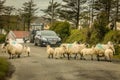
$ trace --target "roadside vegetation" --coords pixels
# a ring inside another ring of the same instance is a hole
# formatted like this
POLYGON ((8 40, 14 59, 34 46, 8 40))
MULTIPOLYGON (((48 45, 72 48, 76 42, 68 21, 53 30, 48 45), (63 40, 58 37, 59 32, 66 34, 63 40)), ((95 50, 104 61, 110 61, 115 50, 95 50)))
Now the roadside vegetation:
POLYGON ((53 30, 57 32, 63 40, 61 41, 64 43, 73 43, 74 41, 78 41, 82 43, 87 43, 91 45, 96 45, 98 43, 105 43, 105 45, 108 41, 112 41, 114 43, 116 52, 115 54, 115 58, 119 58, 120 60, 120 46, 118 45, 120 42, 120 36, 119 38, 120 34, 120 31, 112 30, 111 30, 107 28, 105 28, 107 27, 103 25, 99 25, 98 22, 95 23, 91 29, 86 27, 84 27, 84 28, 80 30, 76 29, 72 29, 68 24, 67 22, 55 22, 51 28, 53 30))
POLYGON ((0 43, 3 43, 5 40, 6 35, 2 34, 0 34, 0 43))
POLYGON ((0 80, 6 80, 6 78, 11 77, 12 73, 14 72, 14 68, 6 58, 4 58, 0 57, 0 80))

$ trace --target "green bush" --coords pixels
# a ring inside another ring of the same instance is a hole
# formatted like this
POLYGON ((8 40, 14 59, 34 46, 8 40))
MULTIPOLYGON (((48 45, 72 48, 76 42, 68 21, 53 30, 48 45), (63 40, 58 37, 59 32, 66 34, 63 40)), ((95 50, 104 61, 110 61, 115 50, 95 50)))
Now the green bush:
POLYGON ((69 23, 65 21, 66 22, 55 22, 51 28, 50 29, 54 31, 58 34, 59 34, 59 35, 61 38, 63 42, 70 34, 70 24, 69 23))
POLYGON ((115 45, 115 55, 120 55, 120 46, 119 45, 115 45))
POLYGON ((120 47, 117 45, 120 44, 120 31, 114 31, 112 30, 110 31, 106 34, 104 38, 103 43, 107 43, 108 41, 112 41, 115 45, 115 53, 116 55, 120 55, 120 47))
POLYGON ((112 31, 112 30, 108 32, 105 36, 103 42, 106 43, 109 41, 111 41, 115 43, 119 43, 120 45, 120 31, 112 31))
POLYGON ((100 42, 100 38, 99 40, 98 35, 96 31, 94 31, 91 33, 90 42, 92 44, 96 44, 100 42))
MULTIPOLYGON (((103 41, 105 34, 110 30, 104 26, 106 26, 106 21, 105 23, 103 19, 103 21, 100 19, 97 20, 96 19, 93 25, 91 30, 90 43, 95 44, 103 41)), ((100 15, 105 16, 103 14, 100 15)), ((99 18, 100 18, 100 17, 99 16, 99 18)))
POLYGON ((0 34, 0 43, 3 43, 5 41, 6 35, 0 34))
POLYGON ((0 80, 4 80, 9 70, 9 63, 5 58, 1 58, 0 56, 0 80))
POLYGON ((86 34, 88 33, 86 33, 87 29, 86 28, 82 30, 75 29, 71 30, 71 35, 67 38, 65 42, 71 43, 75 41, 77 41, 86 42, 87 40, 86 34))

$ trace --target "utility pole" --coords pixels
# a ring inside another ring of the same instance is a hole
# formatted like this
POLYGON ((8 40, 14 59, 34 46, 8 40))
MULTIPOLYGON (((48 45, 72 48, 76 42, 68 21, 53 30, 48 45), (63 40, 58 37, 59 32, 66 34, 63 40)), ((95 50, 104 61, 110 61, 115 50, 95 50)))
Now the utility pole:
POLYGON ((51 25, 53 25, 54 17, 54 9, 53 4, 54 6, 54 0, 52 0, 52 5, 51 10, 52 14, 51 21, 51 25))

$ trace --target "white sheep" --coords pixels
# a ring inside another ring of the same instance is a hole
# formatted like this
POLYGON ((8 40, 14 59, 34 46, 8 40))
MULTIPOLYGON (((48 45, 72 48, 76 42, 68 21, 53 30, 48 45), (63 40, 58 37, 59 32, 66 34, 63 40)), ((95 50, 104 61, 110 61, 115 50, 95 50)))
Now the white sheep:
POLYGON ((19 58, 23 51, 23 46, 20 44, 13 42, 15 41, 10 40, 6 41, 6 42, 4 46, 6 47, 7 53, 8 51, 9 57, 10 59, 16 57, 17 56, 19 58), (13 44, 12 45, 12 43, 13 43, 13 44))
POLYGON ((106 49, 104 55, 106 60, 111 62, 113 55, 113 50, 111 49, 106 49))
POLYGON ((74 48, 72 47, 77 44, 76 43, 75 41, 74 43, 70 44, 69 43, 65 43, 61 44, 61 47, 64 47, 64 55, 63 53, 64 57, 66 53, 69 61, 71 55, 76 52, 73 51, 74 48))
POLYGON ((75 55, 74 58, 76 59, 77 58, 77 54, 78 54, 82 55, 80 53, 82 49, 86 47, 86 45, 84 44, 78 44, 75 42, 71 44, 61 44, 66 47, 66 53, 68 57, 69 60, 71 56, 74 55, 75 55))
POLYGON ((97 59, 99 62, 99 57, 105 57, 105 51, 108 49, 112 49, 114 55, 115 51, 114 45, 109 42, 107 43, 109 44, 97 44, 95 48, 96 50, 97 59))
POLYGON ((4 43, 2 44, 1 45, 1 53, 7 53, 5 46, 4 48, 5 43, 4 43))
POLYGON ((56 47, 54 53, 55 58, 61 58, 66 57, 64 55, 66 52, 66 47, 62 45, 60 47, 56 47))
POLYGON ((50 45, 47 45, 47 50, 48 58, 52 58, 51 57, 53 58, 54 54, 54 50, 51 46, 50 48, 50 45))
POLYGON ((25 45, 23 47, 23 51, 26 55, 27 53, 29 57, 30 55, 30 47, 25 45))
POLYGON ((82 58, 82 59, 86 59, 85 58, 86 55, 90 55, 91 56, 91 60, 93 60, 93 56, 96 52, 96 50, 94 46, 90 47, 92 48, 85 48, 81 50, 82 58))

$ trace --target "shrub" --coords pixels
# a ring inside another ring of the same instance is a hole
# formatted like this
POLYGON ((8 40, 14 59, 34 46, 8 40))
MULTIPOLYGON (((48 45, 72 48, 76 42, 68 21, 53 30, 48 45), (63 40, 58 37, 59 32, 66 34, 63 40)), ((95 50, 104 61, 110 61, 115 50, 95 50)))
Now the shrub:
POLYGON ((51 28, 50 29, 54 31, 58 34, 59 34, 59 35, 61 38, 63 42, 70 34, 70 24, 69 23, 65 21, 66 22, 55 22, 51 28))
POLYGON ((108 28, 104 27, 106 26, 106 22, 104 22, 100 19, 97 20, 96 19, 92 27, 91 32, 90 43, 95 44, 101 42, 102 42, 102 41, 104 38, 105 34, 109 31, 108 28))
POLYGON ((120 47, 117 45, 120 44, 120 31, 114 31, 112 30, 110 31, 106 34, 104 38, 103 43, 107 43, 108 41, 112 41, 115 45, 115 54, 118 55, 119 54, 120 56, 120 47))
POLYGON ((0 80, 4 80, 9 70, 9 63, 5 58, 1 58, 0 56, 0 80))
POLYGON ((0 43, 3 43, 5 41, 6 35, 0 34, 0 43))
POLYGON ((115 43, 119 43, 120 45, 120 31, 112 31, 112 30, 108 32, 105 36, 103 42, 106 43, 109 41, 111 41, 115 43))
POLYGON ((115 45, 115 55, 120 55, 120 46, 119 45, 115 45))
POLYGON ((72 42, 77 41, 86 42, 87 40, 86 34, 88 33, 86 33, 87 29, 86 28, 81 30, 75 29, 71 30, 71 35, 67 38, 65 42, 71 43, 72 42))
POLYGON ((0 80, 7 80, 7 78, 10 78, 15 70, 15 68, 12 64, 11 66, 11 63, 5 58, 0 57, 0 80))

